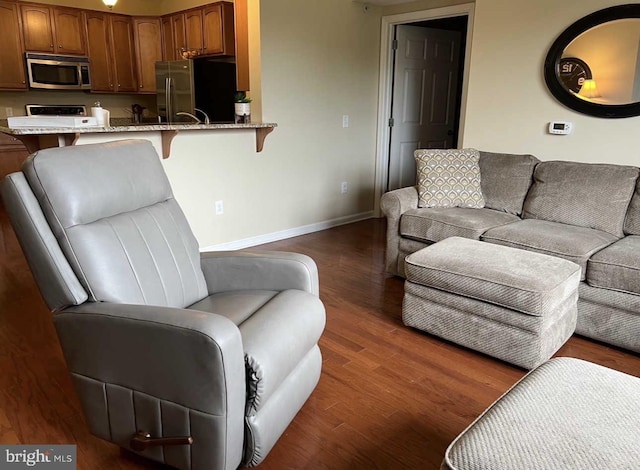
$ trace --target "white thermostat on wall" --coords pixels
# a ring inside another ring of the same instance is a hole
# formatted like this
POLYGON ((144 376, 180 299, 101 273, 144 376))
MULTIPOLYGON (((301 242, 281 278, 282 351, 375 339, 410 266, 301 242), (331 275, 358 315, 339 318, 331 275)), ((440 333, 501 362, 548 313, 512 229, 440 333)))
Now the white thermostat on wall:
POLYGON ((570 134, 572 129, 572 123, 570 122, 558 121, 554 121, 549 123, 548 133, 553 134, 561 134, 563 135, 570 134))

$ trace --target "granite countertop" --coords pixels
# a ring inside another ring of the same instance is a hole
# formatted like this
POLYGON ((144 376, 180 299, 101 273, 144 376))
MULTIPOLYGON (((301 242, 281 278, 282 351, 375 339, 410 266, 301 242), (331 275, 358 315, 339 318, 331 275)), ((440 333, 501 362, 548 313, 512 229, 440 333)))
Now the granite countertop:
POLYGON ((237 124, 231 122, 206 124, 202 123, 157 123, 151 122, 133 123, 128 119, 123 119, 113 118, 111 126, 107 127, 98 126, 86 127, 63 127, 55 128, 51 127, 41 128, 8 128, 6 120, 0 120, 0 132, 15 135, 69 134, 98 133, 137 132, 162 131, 199 130, 234 129, 249 129, 272 128, 277 127, 277 123, 259 123, 237 124))
POLYGON ((180 131, 185 131, 239 129, 246 129, 255 130, 256 144, 256 152, 262 152, 266 136, 277 127, 277 123, 253 123, 239 124, 228 122, 206 124, 202 123, 162 123, 152 122, 132 123, 130 119, 122 118, 112 118, 110 127, 64 127, 54 128, 50 127, 32 128, 9 128, 7 120, 0 119, 0 133, 16 136, 27 148, 28 152, 34 152, 43 148, 41 140, 38 136, 49 135, 57 135, 59 142, 65 141, 59 145, 74 145, 78 139, 80 134, 112 134, 124 132, 160 132, 162 140, 162 158, 168 158, 170 154, 171 142, 175 135, 180 131))

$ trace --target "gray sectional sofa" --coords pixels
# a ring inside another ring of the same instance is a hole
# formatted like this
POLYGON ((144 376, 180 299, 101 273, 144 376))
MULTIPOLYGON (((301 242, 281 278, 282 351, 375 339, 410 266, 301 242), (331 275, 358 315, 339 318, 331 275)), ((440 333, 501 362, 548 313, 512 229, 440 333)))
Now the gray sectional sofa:
POLYGON ((576 263, 582 268, 578 305, 578 319, 576 333, 640 353, 640 168, 630 166, 554 161, 541 162, 531 155, 517 155, 480 152, 481 187, 485 202, 485 208, 419 208, 417 187, 402 188, 383 194, 380 207, 387 218, 386 268, 389 273, 404 277, 404 258, 412 253, 453 235, 547 254, 567 259, 576 263))

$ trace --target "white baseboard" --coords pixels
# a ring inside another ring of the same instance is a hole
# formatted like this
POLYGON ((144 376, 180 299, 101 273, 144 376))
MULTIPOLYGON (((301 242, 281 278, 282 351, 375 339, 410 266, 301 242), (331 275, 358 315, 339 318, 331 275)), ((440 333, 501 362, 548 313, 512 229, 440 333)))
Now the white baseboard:
POLYGON ((236 250, 255 246, 290 238, 315 232, 346 224, 369 219, 374 217, 374 211, 370 211, 351 215, 316 223, 294 228, 229 242, 201 248, 200 251, 215 251, 236 250))

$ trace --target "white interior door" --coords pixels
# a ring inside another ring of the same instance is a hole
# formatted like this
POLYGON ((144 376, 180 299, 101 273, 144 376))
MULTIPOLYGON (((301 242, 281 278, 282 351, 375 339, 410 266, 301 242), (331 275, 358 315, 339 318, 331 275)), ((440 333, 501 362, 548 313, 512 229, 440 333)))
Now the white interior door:
POLYGON ((416 26, 398 25, 396 31, 397 48, 395 56, 393 96, 392 101, 392 125, 390 135, 388 190, 414 185, 416 180, 415 160, 413 154, 417 148, 452 148, 454 138, 459 72, 459 59, 461 39, 461 33, 456 31, 448 31, 416 26))

